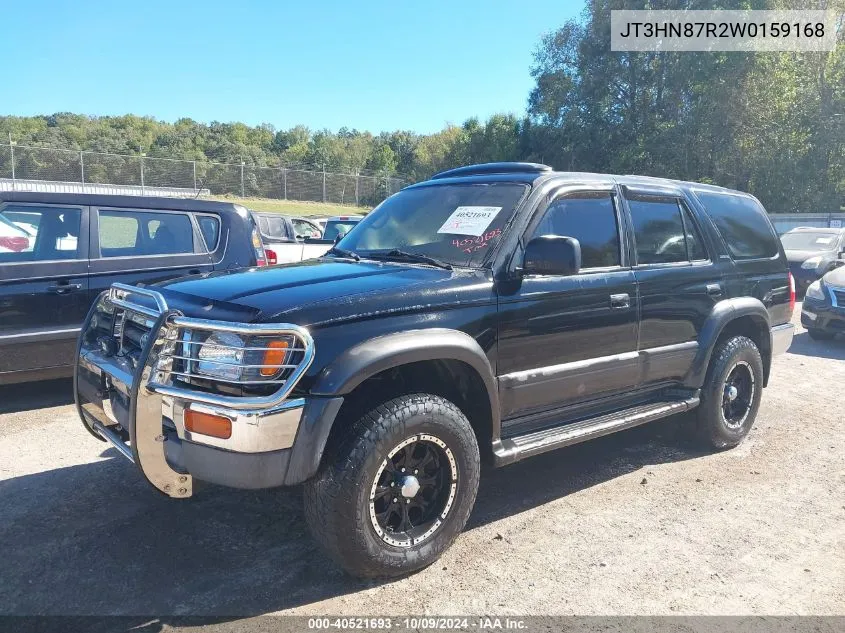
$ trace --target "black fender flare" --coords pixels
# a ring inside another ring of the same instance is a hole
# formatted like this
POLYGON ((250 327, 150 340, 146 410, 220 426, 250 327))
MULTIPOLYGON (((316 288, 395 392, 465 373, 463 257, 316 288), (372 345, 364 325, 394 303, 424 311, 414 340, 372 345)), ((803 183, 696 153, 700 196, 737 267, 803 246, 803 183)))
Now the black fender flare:
POLYGON ((758 299, 751 297, 739 297, 730 299, 725 299, 716 303, 711 313, 705 322, 699 335, 699 348, 684 382, 687 387, 699 388, 703 386, 707 370, 714 347, 720 335, 728 324, 741 317, 750 316, 765 323, 766 330, 763 334, 763 339, 768 347, 760 351, 763 356, 766 374, 768 377, 768 368, 771 358, 771 327, 769 314, 764 304, 758 299))
POLYGON ((482 380, 487 392, 494 423, 494 432, 499 430, 499 407, 497 383, 494 373, 486 354, 474 338, 461 331, 443 328, 433 328, 404 331, 372 338, 357 344, 343 352, 318 375, 310 391, 313 396, 340 396, 350 393, 367 379, 388 369, 416 362, 431 360, 456 360, 464 363, 473 369, 482 380))
POLYGON ((295 442, 285 481, 286 485, 299 484, 316 474, 331 430, 346 395, 371 377, 385 370, 411 363, 429 360, 453 360, 463 362, 476 372, 482 380, 488 395, 491 414, 491 435, 494 442, 499 439, 501 427, 500 409, 496 378, 487 356, 476 340, 464 332, 442 328, 432 328, 399 332, 376 337, 359 343, 344 351, 319 373, 309 391, 309 403, 306 407, 295 442))

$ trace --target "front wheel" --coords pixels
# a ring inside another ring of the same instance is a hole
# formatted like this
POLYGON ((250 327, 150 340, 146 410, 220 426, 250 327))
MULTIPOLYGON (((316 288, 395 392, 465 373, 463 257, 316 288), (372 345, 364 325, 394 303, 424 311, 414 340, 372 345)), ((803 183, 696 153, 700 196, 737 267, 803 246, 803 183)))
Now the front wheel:
POLYGON ((479 481, 480 459, 476 438, 469 422, 457 406, 442 397, 429 394, 412 394, 393 399, 378 406, 350 425, 329 451, 326 462, 316 477, 305 484, 304 493, 306 518, 314 538, 330 556, 351 574, 363 577, 399 576, 416 571, 432 563, 451 545, 465 525, 475 501, 479 481))
POLYGON ((752 340, 743 336, 735 336, 720 342, 713 352, 705 383, 702 389, 700 406, 695 410, 697 435, 706 446, 717 449, 731 448, 739 444, 751 430, 760 404, 764 379, 763 363, 759 350, 752 340))

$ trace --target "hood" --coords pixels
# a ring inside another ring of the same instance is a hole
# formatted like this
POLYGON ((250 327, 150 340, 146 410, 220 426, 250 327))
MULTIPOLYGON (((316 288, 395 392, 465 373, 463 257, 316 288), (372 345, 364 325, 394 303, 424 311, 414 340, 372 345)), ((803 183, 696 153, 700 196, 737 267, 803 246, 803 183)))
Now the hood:
POLYGON ((836 287, 845 288, 845 266, 840 266, 840 267, 824 275, 822 279, 825 284, 836 287))
POLYGON ((275 266, 216 272, 173 280, 158 285, 157 289, 163 293, 171 305, 200 318, 226 318, 209 315, 218 309, 252 314, 254 322, 275 322, 286 321, 306 326, 373 317, 385 313, 429 309, 433 307, 493 301, 492 282, 487 271, 458 271, 389 262, 339 260, 326 258, 275 266))
POLYGON ((823 259, 830 259, 834 258, 836 254, 834 251, 826 250, 821 251, 805 250, 793 250, 789 249, 784 251, 787 259, 790 263, 801 263, 812 257, 820 256, 823 259))

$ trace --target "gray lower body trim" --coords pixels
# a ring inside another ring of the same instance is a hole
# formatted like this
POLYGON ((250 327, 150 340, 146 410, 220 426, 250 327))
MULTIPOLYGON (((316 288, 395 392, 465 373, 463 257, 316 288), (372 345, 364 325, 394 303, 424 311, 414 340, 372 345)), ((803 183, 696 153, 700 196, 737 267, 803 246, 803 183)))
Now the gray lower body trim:
POLYGON ((791 345, 794 334, 794 326, 790 323, 779 325, 771 328, 772 352, 772 357, 786 352, 791 345))
POLYGON ((499 377, 500 395, 504 417, 509 417, 528 410, 584 400, 607 394, 665 381, 680 381, 690 369, 699 347, 695 340, 681 343, 605 356, 505 374, 499 377))

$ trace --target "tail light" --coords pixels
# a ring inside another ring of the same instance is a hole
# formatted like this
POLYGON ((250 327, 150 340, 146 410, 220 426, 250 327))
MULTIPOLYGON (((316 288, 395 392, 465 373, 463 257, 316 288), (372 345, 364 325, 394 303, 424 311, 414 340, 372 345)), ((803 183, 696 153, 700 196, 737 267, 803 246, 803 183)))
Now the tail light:
POLYGON ((264 251, 265 252, 267 265, 274 265, 278 263, 277 255, 275 251, 269 248, 265 248, 264 251))
POLYGON ((15 252, 19 252, 25 250, 29 245, 29 239, 26 237, 0 237, 0 247, 3 247, 15 252))
POLYGON ((796 303, 796 287, 795 280, 791 272, 788 273, 789 291, 789 301, 790 313, 794 312, 794 308, 796 303))
POLYGON ((257 266, 267 266, 267 261, 264 246, 259 233, 258 229, 254 226, 252 230, 252 243, 255 253, 257 266))

